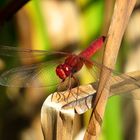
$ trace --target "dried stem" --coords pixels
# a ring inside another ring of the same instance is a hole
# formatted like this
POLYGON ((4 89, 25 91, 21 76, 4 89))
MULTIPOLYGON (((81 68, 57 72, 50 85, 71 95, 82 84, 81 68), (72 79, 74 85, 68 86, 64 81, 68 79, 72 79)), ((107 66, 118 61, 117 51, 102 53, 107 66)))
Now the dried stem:
MULTIPOLYGON (((70 95, 68 100, 67 101, 62 97, 66 97, 69 93, 69 91, 60 92, 61 98, 58 103, 58 93, 56 92, 50 95, 45 101, 42 107, 41 116, 41 120, 42 128, 45 140, 71 140, 73 139, 74 121, 75 113, 82 114, 86 112, 89 109, 93 107, 92 101, 94 101, 96 96, 97 87, 98 83, 95 83, 91 84, 78 86, 80 91, 78 95, 78 99, 76 100, 74 95, 78 94, 77 93, 77 88, 73 88, 71 91, 71 95, 70 95), (53 101, 52 99, 53 96, 53 101)), ((114 79, 111 83, 111 89, 109 94, 109 98, 110 96, 114 96, 119 94, 126 95, 127 93, 139 88, 140 78, 140 71, 137 71, 129 73, 126 74, 130 76, 134 78, 132 79, 137 79, 136 82, 138 84, 131 82, 129 78, 127 79, 122 79, 120 75, 116 76, 114 76, 110 79, 114 79)), ((133 93, 129 95, 134 95, 135 98, 135 96, 134 92, 133 93)), ((140 96, 139 94, 138 97, 140 96)))
POLYGON ((66 110, 62 109, 62 105, 60 103, 56 102, 52 102, 51 98, 53 97, 49 96, 45 101, 42 107, 41 114, 42 130, 43 130, 44 140, 72 140, 73 138, 73 125, 75 114, 74 109, 68 109, 66 110))
MULTIPOLYGON (((110 68, 114 68, 120 46, 122 38, 123 35, 129 19, 134 7, 136 0, 116 0, 115 4, 114 11, 112 19, 108 33, 108 36, 105 51, 103 60, 103 64, 110 68)), ((108 79, 109 79, 111 72, 103 68, 100 77, 100 81, 96 98, 94 103, 95 105, 95 107, 92 113, 91 119, 90 120, 89 125, 86 131, 85 135, 84 140, 94 140, 98 139, 99 134, 100 130, 101 124, 103 117, 108 96, 110 91, 106 89, 108 88, 104 88, 105 84, 107 84, 109 90, 109 83, 110 84, 108 79)))

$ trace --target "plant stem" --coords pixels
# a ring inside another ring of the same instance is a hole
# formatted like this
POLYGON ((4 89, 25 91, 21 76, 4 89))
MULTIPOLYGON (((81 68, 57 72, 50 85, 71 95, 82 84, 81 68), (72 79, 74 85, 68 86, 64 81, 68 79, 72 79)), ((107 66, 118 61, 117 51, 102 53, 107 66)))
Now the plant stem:
MULTIPOLYGON (((103 64, 108 67, 110 68, 114 68, 120 46, 123 35, 127 25, 128 21, 133 10, 136 2, 136 0, 116 0, 115 4, 114 11, 112 19, 108 33, 107 37, 107 41, 103 59, 103 64)), ((85 134, 84 140, 97 140, 100 132, 100 129, 102 121, 104 114, 105 108, 107 101, 109 93, 109 90, 108 90, 110 87, 109 78, 112 72, 105 69, 102 69, 100 77, 100 80, 97 95, 94 103, 95 107, 93 110, 89 124, 85 134)))
POLYGON ((3 25, 4 22, 8 20, 21 8, 30 0, 11 0, 4 8, 0 9, 0 26, 3 25))

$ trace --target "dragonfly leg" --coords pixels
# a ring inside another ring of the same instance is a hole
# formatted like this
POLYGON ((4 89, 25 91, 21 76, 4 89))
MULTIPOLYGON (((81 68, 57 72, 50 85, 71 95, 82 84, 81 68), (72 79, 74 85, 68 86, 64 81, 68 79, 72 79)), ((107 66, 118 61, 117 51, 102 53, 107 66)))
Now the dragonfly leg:
MULTIPOLYGON (((85 91, 81 90, 79 86, 80 84, 79 80, 77 79, 73 76, 74 79, 77 83, 78 84, 77 89, 77 95, 76 93, 77 97, 76 96, 76 100, 78 100, 78 96, 81 96, 79 95, 78 94, 80 93, 78 92, 85 94, 85 95, 89 95, 89 93, 85 91)), ((87 101, 88 100, 85 100, 85 104, 89 110, 89 107, 87 101)), ((77 103, 78 102, 76 102, 76 103, 77 103)))
POLYGON ((78 94, 80 90, 79 87, 80 83, 78 79, 74 76, 72 74, 72 77, 77 84, 77 87, 76 98, 74 94, 73 96, 75 97, 76 101, 76 104, 78 99, 78 94))
MULTIPOLYGON (((59 96, 57 100, 58 101, 59 101, 61 97, 59 92, 57 92, 56 97, 58 95, 59 96)), ((52 100, 53 102, 54 94, 52 94, 51 98, 51 102, 52 100)))
POLYGON ((68 81, 68 85, 67 83, 68 86, 67 91, 69 91, 67 97, 66 96, 64 100, 68 103, 68 100, 70 96, 72 87, 72 83, 71 78, 72 76, 70 74, 68 81), (66 99, 67 99, 67 100, 66 101, 66 99))
MULTIPOLYGON (((66 80, 62 80, 60 84, 59 84, 57 88, 57 92, 56 96, 58 96, 57 101, 59 102, 61 98, 61 95, 63 96, 62 98, 65 98, 64 95, 60 93, 59 92, 61 87, 61 83, 62 85, 65 81, 66 80)), ((53 98, 53 95, 52 96, 53 98)))

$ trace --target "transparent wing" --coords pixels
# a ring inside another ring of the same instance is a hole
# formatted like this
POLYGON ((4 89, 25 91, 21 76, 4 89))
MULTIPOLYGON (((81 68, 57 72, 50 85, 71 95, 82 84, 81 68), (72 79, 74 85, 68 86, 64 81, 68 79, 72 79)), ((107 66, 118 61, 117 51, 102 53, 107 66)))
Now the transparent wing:
POLYGON ((0 85, 14 87, 47 87, 56 86, 60 83, 61 79, 56 75, 55 70, 59 62, 49 61, 48 62, 36 64, 31 65, 27 66, 24 66, 13 68, 9 70, 4 72, 0 77, 0 85))
MULTIPOLYGON (((99 77, 100 75, 101 69, 106 69, 106 71, 110 71, 112 74, 111 79, 110 77, 110 81, 113 86, 112 88, 111 86, 111 91, 111 92, 118 92, 118 94, 120 94, 124 95, 128 97, 132 96, 132 98, 136 99, 140 99, 140 94, 136 94, 136 92, 131 92, 133 91, 140 88, 140 75, 132 76, 124 74, 122 74, 99 63, 93 60, 92 61, 88 60, 85 60, 84 62, 88 69, 94 79, 95 82, 98 82, 99 81, 99 77), (128 93, 124 94, 120 93, 121 90, 121 93, 124 90, 124 91, 128 91, 128 93), (115 85, 117 88, 116 89, 118 90, 114 90, 112 91, 112 89, 115 89, 115 85), (118 84, 118 81, 122 81, 120 82, 118 84), (119 92, 119 88, 118 87, 120 87, 120 91, 119 92), (127 90, 126 89, 122 89, 123 88, 127 88, 127 90)), ((117 95, 113 93, 112 95, 117 95)))
MULTIPOLYGON (((40 58, 36 60, 42 61, 41 62, 37 64, 27 65, 29 66, 24 66, 13 68, 5 72, 1 75, 0 76, 0 85, 14 87, 31 87, 29 86, 38 87, 43 87, 41 86, 48 87, 53 85, 57 85, 60 81, 60 80, 57 75, 56 76, 55 70, 58 64, 59 64, 63 61, 65 57, 66 57, 71 54, 69 53, 61 52, 57 51, 51 52, 43 50, 35 50, 18 48, 14 47, 4 46, 0 46, 0 56, 2 56, 8 60, 7 62, 11 61, 12 59, 14 62, 18 62, 20 56, 24 61, 24 59, 28 61, 25 62, 30 62, 30 60, 32 60, 33 57, 38 58, 40 58), (54 61, 49 61, 52 60, 54 61)), ((31 61, 31 64, 33 62, 34 64, 34 61, 31 61)))
POLYGON ((60 56, 58 57, 63 56, 69 55, 69 53, 56 51, 51 52, 44 50, 38 50, 24 49, 16 47, 4 46, 0 46, 0 56, 4 56, 15 57, 20 56, 18 55, 22 56, 22 58, 26 59, 30 59, 32 55, 33 56, 40 57, 52 56, 53 54, 53 57, 57 55, 58 55, 60 56))

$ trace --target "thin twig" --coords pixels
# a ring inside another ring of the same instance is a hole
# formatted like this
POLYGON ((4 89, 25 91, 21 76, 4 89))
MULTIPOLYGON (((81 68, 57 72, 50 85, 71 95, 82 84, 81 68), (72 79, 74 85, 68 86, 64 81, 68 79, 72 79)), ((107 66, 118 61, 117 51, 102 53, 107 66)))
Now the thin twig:
MULTIPOLYGON (((136 0, 116 0, 115 4, 114 11, 110 27, 108 32, 108 36, 106 46, 103 60, 103 64, 110 68, 114 68, 120 46, 122 38, 123 35, 127 24, 133 9, 136 2, 136 0)), ((108 91, 107 88, 108 85, 108 90, 109 88, 109 78, 112 72, 105 69, 102 69, 102 71, 100 77, 100 81, 96 98, 94 103, 95 107, 92 113, 92 115, 87 129, 85 135, 84 140, 97 140, 100 132, 100 129, 102 121, 104 114, 106 104, 108 96, 109 96, 109 90, 108 91), (106 88, 104 88, 106 84, 107 84, 106 88)))

